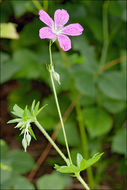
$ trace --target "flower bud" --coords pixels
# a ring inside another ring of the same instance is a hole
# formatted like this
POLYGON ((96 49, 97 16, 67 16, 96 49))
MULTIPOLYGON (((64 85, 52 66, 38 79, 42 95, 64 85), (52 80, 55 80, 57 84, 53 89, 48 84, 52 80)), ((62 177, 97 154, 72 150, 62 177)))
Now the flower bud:
POLYGON ((22 141, 22 145, 26 153, 27 145, 27 141, 25 137, 24 137, 22 141))
POLYGON ((60 75, 56 72, 54 70, 53 75, 54 79, 59 83, 60 86, 60 75))
POLYGON ((26 135, 27 144, 29 147, 31 139, 31 136, 28 132, 26 135))

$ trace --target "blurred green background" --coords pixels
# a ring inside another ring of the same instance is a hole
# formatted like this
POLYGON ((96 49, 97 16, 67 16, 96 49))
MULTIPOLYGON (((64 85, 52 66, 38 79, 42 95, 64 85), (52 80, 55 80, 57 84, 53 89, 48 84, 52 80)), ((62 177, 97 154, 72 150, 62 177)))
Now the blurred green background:
MULTIPOLYGON (((77 152, 81 152, 86 158, 92 156, 98 152, 104 152, 103 158, 89 171, 81 173, 93 189, 108 189, 117 190, 126 189, 126 171, 127 167, 126 154, 126 58, 126 23, 127 19, 126 14, 126 1, 122 0, 109 1, 99 0, 94 1, 90 0, 48 0, 43 1, 31 0, 22 1, 18 0, 0 0, 1 14, 0 20, 1 40, 1 80, 1 139, 1 177, 2 189, 35 189, 35 183, 38 190, 49 189, 83 189, 75 179, 67 175, 62 175, 53 171, 54 163, 62 164, 63 162, 54 149, 51 149, 43 163, 39 167, 34 176, 30 181, 31 171, 35 163, 45 149, 48 142, 40 132, 33 126, 38 141, 33 140, 28 150, 28 154, 22 151, 21 141, 22 137, 19 135, 19 131, 12 125, 7 125, 7 121, 13 117, 10 112, 14 104, 17 104, 23 108, 27 105, 31 105, 33 99, 40 100, 42 105, 46 103, 49 105, 40 114, 38 119, 51 136, 54 131, 59 121, 50 83, 49 76, 46 66, 49 62, 49 57, 48 48, 49 40, 40 40, 38 33, 39 29, 45 25, 38 19, 38 11, 43 8, 52 18, 56 9, 66 9, 70 16, 69 23, 80 23, 84 28, 83 36, 71 37, 72 49, 67 52, 63 52, 56 43, 52 46, 53 60, 56 70, 61 75, 61 85, 56 84, 57 91, 63 116, 66 111, 66 119, 65 126, 69 144, 73 161, 75 162, 77 152)), ((56 138, 57 143, 66 154, 62 131, 60 129, 56 138)))

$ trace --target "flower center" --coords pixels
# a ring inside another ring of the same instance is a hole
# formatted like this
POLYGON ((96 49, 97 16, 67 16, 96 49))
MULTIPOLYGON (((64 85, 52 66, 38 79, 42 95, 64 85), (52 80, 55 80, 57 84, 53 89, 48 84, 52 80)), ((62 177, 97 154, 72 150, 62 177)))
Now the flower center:
POLYGON ((52 32, 56 34, 56 35, 60 35, 61 34, 63 29, 63 25, 62 25, 55 23, 54 23, 52 27, 52 32))

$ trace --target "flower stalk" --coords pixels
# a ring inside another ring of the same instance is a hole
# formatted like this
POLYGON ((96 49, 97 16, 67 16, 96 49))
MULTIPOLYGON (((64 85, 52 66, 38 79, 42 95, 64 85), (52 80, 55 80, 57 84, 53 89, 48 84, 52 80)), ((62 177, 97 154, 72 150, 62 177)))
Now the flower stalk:
MULTIPOLYGON (((50 74, 51 81, 54 95, 55 100, 59 116, 62 128, 65 141, 65 143, 69 159, 70 163, 72 163, 72 161, 69 148, 67 140, 67 138, 65 130, 63 121, 61 113, 59 104, 57 95, 54 81, 53 77, 52 70, 49 70, 50 74)), ((52 43, 50 39, 49 49, 50 61, 50 66, 52 69, 53 65, 52 56, 51 47, 52 43)))

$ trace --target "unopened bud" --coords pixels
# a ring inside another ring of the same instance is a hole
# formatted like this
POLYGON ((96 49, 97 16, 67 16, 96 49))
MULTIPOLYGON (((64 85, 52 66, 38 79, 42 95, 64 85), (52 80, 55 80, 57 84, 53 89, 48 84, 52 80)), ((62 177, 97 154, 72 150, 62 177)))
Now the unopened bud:
POLYGON ((53 75, 54 79, 59 83, 60 86, 60 75, 56 72, 54 70, 53 75))

